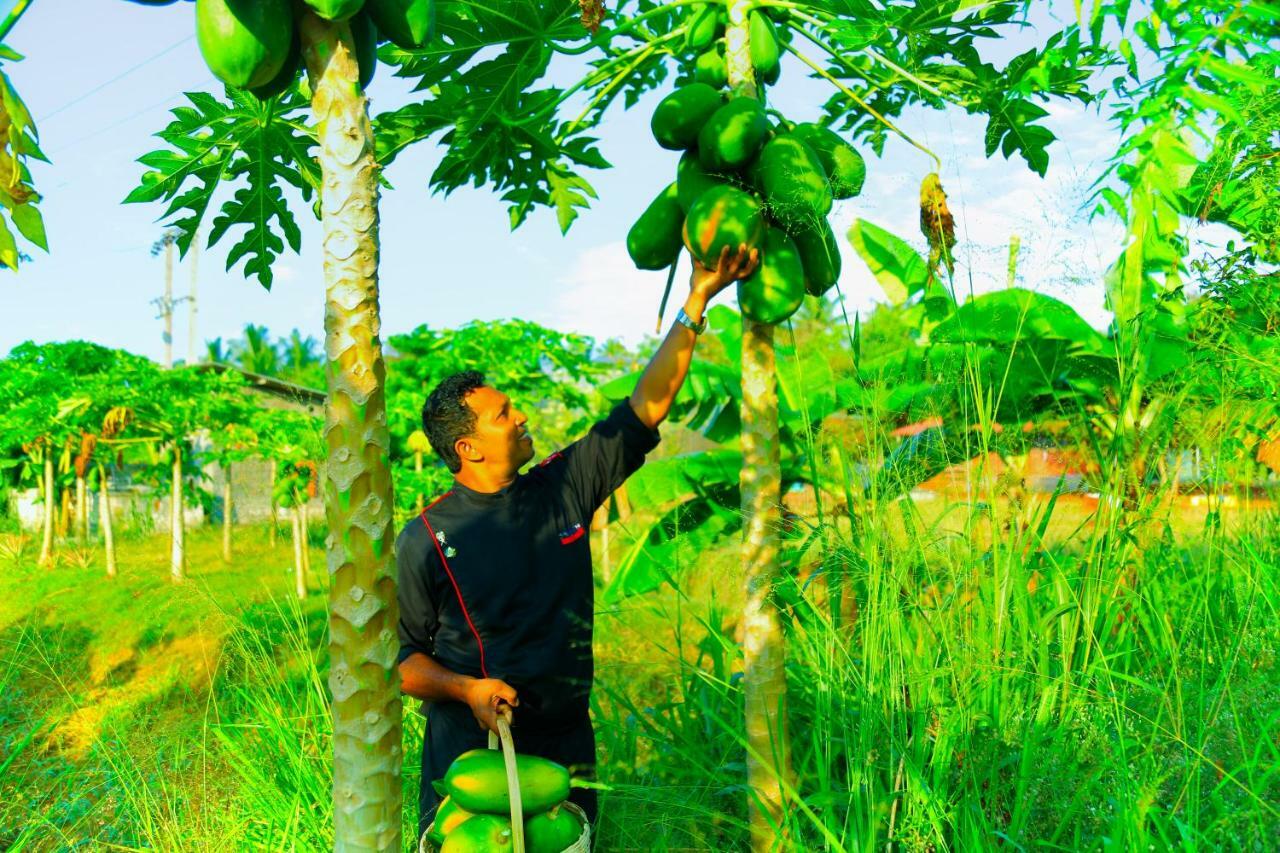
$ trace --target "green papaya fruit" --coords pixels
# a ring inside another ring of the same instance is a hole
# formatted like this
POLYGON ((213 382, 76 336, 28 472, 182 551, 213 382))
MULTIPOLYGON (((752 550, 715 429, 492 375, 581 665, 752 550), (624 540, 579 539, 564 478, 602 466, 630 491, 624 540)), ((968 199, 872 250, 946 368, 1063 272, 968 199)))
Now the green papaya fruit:
POLYGON ((712 187, 729 183, 723 175, 708 171, 703 165, 696 149, 689 149, 681 158, 677 167, 677 189, 679 206, 686 214, 700 195, 712 187))
POLYGON ((367 14, 361 13, 351 19, 350 25, 359 72, 359 81, 362 90, 367 88, 373 79, 377 66, 378 33, 375 25, 367 14))
POLYGON ((579 819, 573 812, 559 804, 549 811, 533 817, 524 822, 524 831, 525 845, 527 853, 561 853, 576 842, 581 836, 583 825, 579 819))
POLYGON ((807 226, 790 232, 799 252, 804 270, 806 291, 815 296, 822 296, 838 279, 843 265, 834 233, 825 217, 807 226))
POLYGON ((433 37, 435 29, 435 0, 367 0, 366 8, 379 32, 401 49, 410 50, 421 48, 433 37))
MULTIPOLYGON (((467 811, 499 815, 509 813, 510 806, 506 772, 503 754, 499 750, 474 749, 460 755, 451 765, 444 779, 444 786, 455 802, 467 811)), ((534 756, 517 755, 517 770, 524 813, 531 816, 537 814, 566 799, 569 792, 570 777, 567 769, 552 761, 534 756)))
POLYGON ((831 129, 812 123, 800 123, 791 131, 817 154, 829 179, 832 194, 835 199, 845 199, 855 197, 861 192, 866 176, 865 162, 856 149, 831 129))
POLYGON ((684 219, 684 213, 678 202, 677 184, 673 182, 654 199, 630 229, 627 238, 627 250, 637 268, 645 270, 665 269, 675 261, 681 249, 681 229, 684 219))
POLYGON ((798 248, 792 238, 779 228, 767 227, 763 241, 759 265, 751 275, 738 282, 738 301, 742 313, 750 319, 761 323, 776 324, 791 316, 802 304, 805 291, 805 272, 798 248))
POLYGON ((718 42, 715 46, 699 55, 695 61, 694 74, 695 81, 705 84, 715 89, 721 89, 727 85, 728 75, 723 42, 718 42))
POLYGON ((437 808, 432 824, 434 832, 441 840, 459 825, 474 815, 470 812, 462 808, 447 795, 437 808))
POLYGON ((651 128, 654 136, 660 146, 670 150, 681 150, 696 144, 699 132, 710 116, 725 103, 724 96, 709 85, 695 82, 680 87, 664 98, 655 109, 651 121, 651 128))
POLYGON ((300 40, 295 33, 287 57, 276 77, 263 86, 253 88, 248 90, 260 100, 264 101, 282 94, 290 87, 298 75, 302 68, 302 62, 300 40))
POLYGON ((769 123, 762 105, 756 99, 748 97, 737 97, 718 109, 707 121, 700 132, 698 142, 699 155, 704 166, 713 171, 735 170, 748 164, 757 153, 764 141, 769 129, 769 123))
POLYGON ((288 0, 196 0, 196 36, 200 53, 215 77, 230 86, 247 89, 264 86, 274 80, 286 61, 294 35, 293 16, 288 0))
POLYGON ((332 21, 344 21, 349 19, 357 13, 364 4, 364 0, 304 0, 307 6, 313 9, 319 17, 332 21))
POLYGON ((830 212, 833 202, 827 176, 817 155, 795 135, 780 135, 766 144, 750 171, 758 182, 770 214, 787 228, 797 228, 826 215, 830 212))
MULTIPOLYGON (((490 814, 477 814, 464 821, 455 828, 445 838, 440 853, 508 853, 514 849, 510 819, 490 814)), ((494 750, 484 750, 496 754, 502 756, 494 750)))
POLYGON ((736 187, 722 185, 709 188, 693 203, 685 222, 685 241, 691 252, 704 266, 715 268, 723 247, 729 246, 731 253, 736 252, 741 244, 745 243, 749 250, 760 246, 765 226, 762 206, 757 199, 736 187))
POLYGON ((689 19, 690 23, 686 36, 686 50, 701 51, 707 49, 723 31, 719 10, 720 3, 708 3, 694 7, 689 19))
POLYGON ((749 53, 751 62, 758 78, 770 85, 776 83, 780 75, 780 50, 778 40, 771 20, 759 10, 753 10, 748 15, 749 37, 749 53))

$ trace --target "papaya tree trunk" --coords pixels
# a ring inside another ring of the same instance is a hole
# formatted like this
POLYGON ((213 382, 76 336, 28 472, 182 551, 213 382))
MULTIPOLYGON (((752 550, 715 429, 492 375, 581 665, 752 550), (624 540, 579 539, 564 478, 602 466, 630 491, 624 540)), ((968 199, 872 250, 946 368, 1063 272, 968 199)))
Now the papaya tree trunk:
MULTIPOLYGON (((778 537, 781 521, 780 449, 773 326, 754 323, 743 316, 741 434, 743 465, 740 477, 740 506, 744 520, 742 563, 747 596, 743 621, 745 730, 748 744, 747 781, 754 794, 748 801, 752 851, 776 850, 784 813, 781 780, 790 778, 788 739, 785 722, 785 647, 779 614, 773 601, 773 589, 781 570, 778 537)), ((748 0, 730 0, 726 47, 729 84, 736 96, 759 97, 749 53, 748 0)))
POLYGON ((326 299, 325 310, 327 391, 325 437, 328 452, 323 484, 328 530, 330 687, 334 720, 334 851, 401 851, 401 693, 396 665, 398 611, 394 557, 393 500, 378 297, 378 169, 366 98, 359 84, 350 28, 303 12, 299 28, 312 91, 323 188, 321 195, 322 241, 326 299))
POLYGON ((295 593, 300 600, 305 600, 307 591, 307 581, 303 553, 302 525, 300 508, 295 504, 291 516, 292 539, 294 550, 295 574, 295 593))
POLYGON ((269 534, 269 547, 274 550, 278 544, 278 527, 279 523, 276 500, 274 495, 277 473, 277 463, 274 459, 269 462, 269 517, 270 521, 269 534))
POLYGON ((82 543, 87 542, 89 533, 89 517, 87 501, 87 488, 84 476, 76 475, 76 536, 82 543))
POLYGON ((233 510, 232 503, 231 464, 227 463, 224 467, 223 508, 222 551, 222 559, 229 564, 232 560, 232 514, 233 510))
POLYGON ((103 536, 106 564, 107 577, 115 578, 117 574, 117 566, 111 514, 111 509, 109 493, 110 485, 107 472, 105 466, 99 464, 100 500, 100 520, 99 525, 103 536))
POLYGON ((44 520, 42 544, 38 564, 45 567, 51 562, 54 534, 54 464, 51 450, 46 448, 43 469, 44 520))
POLYGON ((58 519, 57 534, 58 538, 65 539, 69 534, 70 527, 69 520, 70 514, 71 492, 65 489, 60 492, 60 507, 58 519))
POLYGON ((175 442, 173 449, 171 509, 171 580, 177 584, 184 580, 186 567, 184 515, 182 477, 182 451, 180 442, 175 442))
POLYGON ((309 533, 309 514, 306 495, 299 505, 300 519, 300 532, 302 544, 302 565, 305 578, 309 579, 311 575, 310 550, 309 545, 310 540, 309 533))

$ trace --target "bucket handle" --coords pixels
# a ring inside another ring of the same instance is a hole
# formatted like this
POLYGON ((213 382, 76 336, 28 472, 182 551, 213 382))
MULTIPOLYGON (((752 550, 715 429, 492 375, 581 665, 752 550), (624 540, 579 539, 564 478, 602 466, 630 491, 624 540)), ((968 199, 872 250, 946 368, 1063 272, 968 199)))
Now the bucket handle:
POLYGON ((511 706, 503 702, 499 707, 496 722, 499 733, 489 732, 489 749, 498 749, 500 744, 504 756, 509 794, 512 829, 512 837, 514 853, 525 853, 523 829, 523 808, 519 783, 515 748, 510 728, 511 706))

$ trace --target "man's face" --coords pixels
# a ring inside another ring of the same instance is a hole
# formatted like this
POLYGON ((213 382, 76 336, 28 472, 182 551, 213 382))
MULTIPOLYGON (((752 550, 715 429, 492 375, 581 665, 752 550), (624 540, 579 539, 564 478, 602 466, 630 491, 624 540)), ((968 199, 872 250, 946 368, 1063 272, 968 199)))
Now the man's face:
POLYGON ((534 457, 533 441, 526 431, 527 417, 514 406, 508 396, 488 386, 482 386, 466 394, 465 403, 476 415, 476 424, 472 435, 459 439, 456 446, 460 458, 475 464, 482 464, 504 471, 516 472, 534 457))

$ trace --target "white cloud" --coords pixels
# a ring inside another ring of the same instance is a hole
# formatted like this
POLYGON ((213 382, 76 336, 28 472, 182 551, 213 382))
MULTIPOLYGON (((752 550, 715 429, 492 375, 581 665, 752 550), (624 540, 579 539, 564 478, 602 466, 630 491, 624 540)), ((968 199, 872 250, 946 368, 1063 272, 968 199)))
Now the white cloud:
MULTIPOLYGON (((560 279, 550 306, 539 321, 553 328, 591 335, 599 341, 616 337, 631 345, 638 344, 647 334, 653 334, 658 310, 666 280, 666 271, 638 271, 628 256, 624 242, 614 242, 587 249, 579 254, 568 274, 560 279)), ((663 330, 667 328, 687 296, 690 270, 686 256, 682 255, 664 317, 663 330)))

